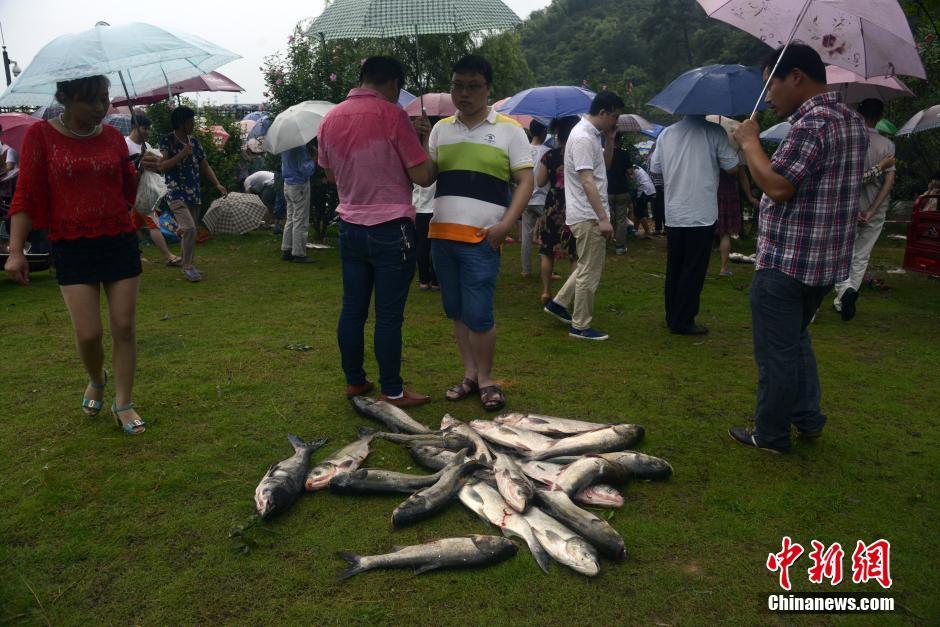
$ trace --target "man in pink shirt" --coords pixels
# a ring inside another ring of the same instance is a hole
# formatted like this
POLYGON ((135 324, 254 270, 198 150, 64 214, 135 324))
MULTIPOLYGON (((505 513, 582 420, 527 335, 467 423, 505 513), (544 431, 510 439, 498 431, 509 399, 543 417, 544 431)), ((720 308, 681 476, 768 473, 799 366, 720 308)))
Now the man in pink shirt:
MULTIPOLYGON (((434 179, 433 167, 407 114, 396 104, 405 78, 401 64, 395 58, 369 57, 360 69, 360 87, 350 90, 346 100, 332 109, 324 118, 318 130, 318 161, 329 181, 337 185, 340 202, 338 208, 344 295, 337 333, 348 397, 367 393, 375 387, 367 380, 364 368, 364 327, 374 289, 376 314, 374 348, 379 369, 382 399, 403 408, 427 403, 430 397, 405 390, 400 373, 402 344, 401 333, 405 303, 415 270, 415 209, 412 203, 412 183, 427 187, 434 179)), ((427 119, 421 119, 422 131, 426 132, 427 119)))

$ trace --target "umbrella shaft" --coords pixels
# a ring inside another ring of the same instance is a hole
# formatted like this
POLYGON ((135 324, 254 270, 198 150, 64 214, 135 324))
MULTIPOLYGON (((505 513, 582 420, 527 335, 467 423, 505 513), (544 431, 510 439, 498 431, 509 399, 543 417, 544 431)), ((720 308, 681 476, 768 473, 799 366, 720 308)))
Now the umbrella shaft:
POLYGON ((812 1, 813 0, 805 0, 804 4, 782 50, 778 56, 776 61, 767 79, 755 104, 750 117, 753 119, 756 115, 757 110, 764 98, 770 82, 790 44, 791 44, 798 28, 805 16, 812 1))

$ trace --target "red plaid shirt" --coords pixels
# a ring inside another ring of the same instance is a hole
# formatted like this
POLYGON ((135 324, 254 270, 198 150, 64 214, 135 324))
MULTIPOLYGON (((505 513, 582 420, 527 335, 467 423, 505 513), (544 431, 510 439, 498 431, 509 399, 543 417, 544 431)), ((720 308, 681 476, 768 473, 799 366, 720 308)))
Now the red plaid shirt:
POLYGON ((864 164, 868 143, 868 136, 862 118, 843 104, 841 96, 833 91, 810 98, 789 118, 792 128, 771 159, 772 170, 785 178, 797 189, 790 201, 775 203, 765 194, 762 199, 759 218, 756 269, 776 269, 808 285, 817 286, 832 285, 848 276, 852 256, 864 164))

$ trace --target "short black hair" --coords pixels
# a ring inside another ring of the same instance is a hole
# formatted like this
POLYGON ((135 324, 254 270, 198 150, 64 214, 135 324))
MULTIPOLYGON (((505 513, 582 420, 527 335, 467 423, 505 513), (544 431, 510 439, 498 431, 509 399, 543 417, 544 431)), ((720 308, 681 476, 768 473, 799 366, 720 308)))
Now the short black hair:
POLYGON ((872 98, 868 98, 863 100, 858 104, 857 109, 858 113, 867 120, 879 120, 883 117, 884 109, 884 104, 880 99, 872 98))
POLYGON ((817 51, 803 43, 793 42, 785 50, 781 47, 769 54, 765 59, 762 65, 762 70, 772 71, 779 57, 780 61, 772 76, 783 80, 793 69, 799 69, 815 82, 825 85, 827 82, 825 65, 817 51))
POLYGON ((622 110, 626 107, 624 101, 615 93, 611 91, 605 90, 596 94, 592 102, 589 110, 589 114, 594 116, 598 115, 601 111, 606 111, 610 113, 618 109, 622 110))
POLYGON ((377 85, 384 85, 394 80, 399 80, 399 87, 404 87, 405 79, 405 72, 403 67, 399 61, 391 57, 383 56, 374 56, 366 59, 361 65, 359 75, 359 81, 360 85, 366 83, 377 85))
POLYGON ((538 120, 533 118, 529 126, 529 131, 533 137, 537 137, 544 138, 547 133, 547 127, 543 123, 538 120))
POLYGON ((479 55, 471 54, 463 57, 452 67, 452 74, 471 74, 476 73, 483 76, 488 87, 492 83, 492 77, 493 73, 491 64, 487 59, 479 55))
POLYGON ((189 107, 183 106, 179 106, 172 111, 170 118, 171 125, 174 130, 180 129, 186 121, 195 118, 195 111, 189 107))
POLYGON ((557 137, 560 142, 566 142, 573 128, 579 123, 581 118, 578 116, 566 116, 555 120, 553 122, 557 137))
POLYGON ((143 113, 135 111, 132 114, 132 119, 133 121, 132 126, 141 127, 151 127, 152 123, 151 119, 143 113))
POLYGON ((64 106, 67 102, 76 101, 87 103, 93 102, 98 94, 99 89, 103 82, 108 87, 110 87, 110 81, 105 75, 98 75, 66 81, 56 82, 56 88, 55 99, 64 106))
POLYGON ((929 180, 940 180, 940 171, 936 172, 931 176, 929 180))

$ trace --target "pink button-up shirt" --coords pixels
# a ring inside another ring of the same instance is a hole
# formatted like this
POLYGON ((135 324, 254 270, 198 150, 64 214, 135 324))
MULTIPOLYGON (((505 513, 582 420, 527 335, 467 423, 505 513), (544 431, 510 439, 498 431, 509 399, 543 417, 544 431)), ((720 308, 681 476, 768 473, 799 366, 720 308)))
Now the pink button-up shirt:
POLYGON ((412 203, 412 184, 406 169, 419 165, 428 158, 406 113, 395 104, 389 102, 378 92, 363 88, 353 88, 349 93, 346 100, 330 110, 321 123, 318 132, 318 162, 321 167, 333 170, 340 200, 336 211, 344 221, 366 227, 401 218, 415 219, 415 208, 412 203))

